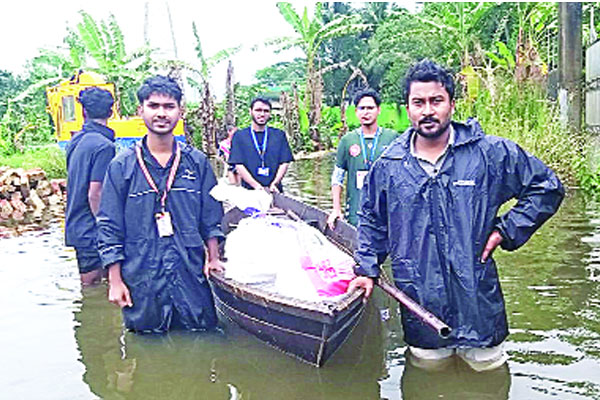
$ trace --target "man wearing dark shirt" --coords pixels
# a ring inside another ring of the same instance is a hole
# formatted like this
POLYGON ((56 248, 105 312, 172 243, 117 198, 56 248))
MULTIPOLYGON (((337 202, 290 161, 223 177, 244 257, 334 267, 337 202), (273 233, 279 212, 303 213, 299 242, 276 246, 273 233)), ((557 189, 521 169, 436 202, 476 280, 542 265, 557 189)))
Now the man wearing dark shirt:
POLYGON ((79 102, 82 104, 85 122, 81 131, 74 134, 67 147, 67 168, 68 172, 67 193, 67 201, 65 215, 65 231, 66 245, 75 247, 78 264, 82 285, 86 286, 91 284, 98 283, 102 277, 102 264, 96 246, 96 238, 97 230, 95 218, 99 206, 103 179, 109 163, 115 155, 114 131, 106 126, 108 118, 112 115, 113 97, 110 92, 96 87, 92 87, 81 91, 79 95, 79 102))
POLYGON ((230 165, 234 165, 242 180, 242 186, 251 189, 263 189, 273 192, 282 192, 283 188, 281 182, 293 157, 288 141, 284 132, 275 128, 267 127, 271 111, 271 104, 268 99, 257 97, 251 102, 250 111, 252 118, 251 126, 239 131, 233 136, 230 155, 228 161, 230 165))
POLYGON ((208 281, 209 271, 223 271, 218 255, 218 244, 224 237, 220 227, 223 214, 222 205, 208 194, 217 182, 209 161, 203 153, 189 145, 180 144, 174 139, 173 131, 182 115, 182 90, 174 79, 166 76, 154 76, 146 80, 138 91, 138 111, 146 126, 147 133, 135 148, 124 150, 110 163, 103 185, 104 189, 98 217, 98 246, 104 266, 108 269, 108 300, 121 308, 126 329, 138 332, 162 333, 172 329, 205 330, 215 328, 217 317, 211 290, 208 281))

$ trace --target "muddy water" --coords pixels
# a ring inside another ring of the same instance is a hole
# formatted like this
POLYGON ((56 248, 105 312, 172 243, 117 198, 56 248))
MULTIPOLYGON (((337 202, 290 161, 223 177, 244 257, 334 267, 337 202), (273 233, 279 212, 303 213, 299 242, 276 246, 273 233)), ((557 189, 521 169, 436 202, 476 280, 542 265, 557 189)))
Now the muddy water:
MULTIPOLYGON (((395 305, 379 293, 370 303, 364 318, 346 343, 322 369, 315 369, 279 353, 233 326, 224 325, 222 332, 207 334, 178 333, 162 336, 139 336, 122 332, 120 311, 105 301, 105 287, 80 291, 73 252, 63 247, 61 221, 56 219, 41 230, 22 232, 18 237, 0 238, 0 398, 15 399, 262 399, 600 399, 600 205, 572 192, 559 213, 521 250, 512 253, 496 252, 512 331, 507 344, 510 360, 506 367, 487 373, 475 373, 458 361, 439 370, 425 371, 416 367, 406 356, 395 305)), ((323 208, 328 208, 329 175, 333 159, 329 158, 296 162, 287 181, 287 192, 323 208)))

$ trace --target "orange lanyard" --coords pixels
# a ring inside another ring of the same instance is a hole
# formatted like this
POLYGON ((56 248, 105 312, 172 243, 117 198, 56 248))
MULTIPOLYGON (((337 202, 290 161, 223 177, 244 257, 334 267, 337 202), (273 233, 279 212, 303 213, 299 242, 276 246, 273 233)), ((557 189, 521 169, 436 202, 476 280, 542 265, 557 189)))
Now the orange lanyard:
POLYGON ((161 193, 148 170, 148 169, 143 159, 142 154, 141 144, 135 147, 137 160, 148 183, 153 191, 157 193, 162 198, 160 199, 161 203, 162 211, 165 212, 166 201, 167 195, 171 188, 174 181, 177 170, 178 169, 181 157, 181 152, 180 147, 176 142, 176 150, 175 157, 170 170, 166 185, 165 191, 161 194, 161 193))

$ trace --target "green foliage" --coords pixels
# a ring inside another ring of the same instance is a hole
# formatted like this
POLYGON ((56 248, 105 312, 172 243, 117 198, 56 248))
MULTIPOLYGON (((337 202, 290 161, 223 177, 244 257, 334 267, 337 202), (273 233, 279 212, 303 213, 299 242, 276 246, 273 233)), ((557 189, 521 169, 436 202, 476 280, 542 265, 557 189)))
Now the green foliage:
MULTIPOLYGON (((407 112, 405 106, 397 106, 396 103, 381 103, 381 112, 378 118, 378 125, 387 128, 394 130, 400 133, 404 132, 410 125, 407 112)), ((353 105, 347 108, 346 114, 348 126, 350 130, 358 128, 361 124, 356 116, 355 106, 353 105)))
POLYGON ((25 153, 21 154, 14 154, 9 156, 5 155, 0 155, 0 166, 8 166, 14 168, 32 169, 37 167, 42 168, 50 179, 59 178, 66 178, 67 174, 66 167, 66 160, 65 153, 55 144, 31 149, 25 153))
POLYGON ((515 60, 513 54, 503 42, 498 41, 496 44, 499 54, 494 53, 490 51, 486 51, 486 55, 499 66, 508 71, 513 71, 515 67, 515 60))
POLYGON ((250 103, 252 99, 267 92, 267 88, 263 85, 257 84, 247 86, 236 84, 234 90, 235 94, 236 112, 236 119, 238 128, 248 127, 251 123, 250 108, 250 103))
POLYGON ((11 99, 7 99, 7 107, 0 121, 0 154, 6 155, 25 151, 29 146, 42 144, 51 141, 52 135, 52 130, 49 117, 46 113, 45 106, 43 94, 44 87, 54 80, 43 80, 30 85, 18 95, 11 99))
POLYGON ((303 85, 306 76, 305 65, 305 59, 297 58, 290 62, 279 62, 256 72, 255 76, 260 85, 279 88, 283 90, 289 90, 292 84, 299 86, 303 85))
POLYGON ((472 102, 467 99, 457 99, 455 119, 460 120, 465 120, 469 117, 476 117, 487 134, 505 137, 517 143, 522 147, 542 160, 556 171, 563 180, 573 182, 575 177, 575 169, 578 164, 582 154, 578 138, 569 135, 561 126, 557 104, 547 99, 545 88, 533 82, 516 83, 511 77, 498 74, 489 79, 487 84, 499 88, 492 93, 490 90, 482 90, 476 100, 472 102))
MULTIPOLYGON (((324 65, 332 65, 347 62, 352 66, 361 70, 366 76, 370 87, 380 90, 384 71, 375 64, 366 63, 365 55, 369 53, 369 40, 379 25, 387 19, 394 8, 393 3, 377 2, 368 2, 357 9, 352 3, 333 2, 324 4, 323 11, 323 20, 325 24, 341 16, 359 15, 362 23, 366 24, 368 28, 356 34, 335 38, 322 45, 319 53, 319 57, 324 65)), ((330 70, 324 75, 324 101, 330 105, 339 105, 345 99, 341 98, 344 86, 351 75, 353 71, 348 67, 330 70)), ((362 79, 355 78, 349 85, 347 91, 347 97, 352 98, 353 94, 365 86, 362 79)))
POLYGON ((306 87, 304 103, 308 107, 321 107, 320 96, 314 96, 318 90, 315 83, 320 81, 321 76, 320 67, 326 67, 326 65, 316 66, 316 59, 321 45, 334 39, 359 33, 369 28, 368 24, 363 23, 358 15, 341 15, 327 22, 323 20, 322 3, 316 3, 313 18, 309 20, 307 7, 305 7, 301 18, 290 3, 279 2, 277 5, 282 16, 292 27, 296 33, 296 37, 282 38, 276 43, 279 50, 295 47, 299 47, 304 53, 306 57, 306 87))
POLYGON ((371 71, 382 76, 381 81, 381 93, 385 101, 397 103, 403 103, 403 81, 407 70, 416 61, 425 58, 440 61, 444 58, 444 46, 435 35, 426 34, 420 31, 420 22, 409 13, 396 13, 380 24, 374 35, 369 42, 370 50, 364 61, 371 71))
POLYGON ((8 105, 8 100, 14 97, 27 86, 25 81, 17 77, 13 76, 13 74, 7 71, 0 70, 0 118, 2 117, 7 109, 8 105))
POLYGON ((65 40, 70 48, 72 62, 80 61, 79 67, 97 72, 102 75, 110 82, 115 83, 117 99, 119 103, 121 114, 127 116, 135 115, 137 108, 136 90, 149 75, 152 64, 151 57, 152 51, 149 47, 142 48, 129 54, 126 52, 123 34, 114 16, 110 15, 107 21, 96 22, 93 17, 84 11, 80 11, 82 20, 77 26, 77 34, 71 31, 65 40))

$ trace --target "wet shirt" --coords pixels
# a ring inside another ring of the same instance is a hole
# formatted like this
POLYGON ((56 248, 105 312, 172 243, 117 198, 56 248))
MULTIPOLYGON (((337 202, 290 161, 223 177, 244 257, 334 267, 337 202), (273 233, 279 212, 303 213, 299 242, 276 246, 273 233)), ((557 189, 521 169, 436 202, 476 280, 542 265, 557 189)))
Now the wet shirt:
POLYGON ((498 230, 503 237, 502 249, 513 250, 523 245, 542 224, 556 212, 564 196, 564 188, 552 170, 514 143, 503 138, 485 135, 476 121, 471 120, 464 124, 453 122, 456 143, 450 147, 438 173, 433 176, 427 173, 410 151, 410 139, 414 133, 411 128, 389 147, 375 163, 365 181, 359 213, 357 259, 359 266, 356 271, 359 275, 374 277, 379 275, 380 265, 388 255, 391 259, 393 276, 396 286, 451 327, 452 333, 448 339, 443 339, 409 312, 401 312, 406 344, 422 348, 491 347, 500 344, 508 334, 507 318, 496 265, 491 256, 482 264, 481 255, 491 231, 498 230), (499 208, 510 199, 517 199, 516 203, 506 214, 498 215, 499 208))
MULTIPOLYGON (((257 180, 262 186, 268 187, 274 179, 278 168, 281 164, 293 162, 293 156, 288 142, 284 132, 276 128, 268 127, 268 137, 264 159, 264 167, 268 168, 268 175, 258 175, 259 168, 262 166, 261 158, 255 146, 250 129, 249 127, 235 133, 232 140, 231 150, 228 161, 230 165, 240 164, 244 165, 253 178, 257 180)), ((258 146, 261 150, 265 136, 265 132, 255 132, 258 146)), ((242 180, 242 185, 247 188, 252 187, 242 180)), ((281 181, 277 186, 280 191, 282 191, 281 181)))
MULTIPOLYGON (((187 145, 181 145, 181 160, 166 200, 166 210, 170 215, 174 232, 173 236, 159 237, 155 214, 162 211, 159 194, 152 190, 138 163, 133 149, 124 150, 111 163, 106 176, 98 219, 99 233, 99 251, 105 267, 121 261, 121 271, 124 282, 130 289, 134 306, 123 309, 124 320, 127 328, 137 331, 162 332, 173 328, 194 329, 212 328, 217 323, 212 295, 203 271, 205 259, 205 242, 211 238, 222 238, 221 223, 223 212, 222 205, 208 194, 216 182, 216 178, 206 157, 199 151, 187 145)), ((173 155, 165 167, 161 166, 148 150, 143 138, 142 143, 142 156, 150 174, 162 195, 174 160, 173 155)))
MULTIPOLYGON (((336 162, 337 167, 347 171, 346 198, 346 216, 349 222, 353 225, 357 224, 357 213, 360 197, 360 190, 357 185, 357 171, 368 171, 360 140, 361 129, 359 128, 343 136, 338 145, 337 151, 336 162)), ((384 128, 380 128, 380 135, 377 141, 377 146, 374 153, 374 159, 378 159, 387 146, 400 135, 396 131, 384 128)), ((374 138, 365 138, 365 144, 367 152, 367 159, 371 158, 371 154, 374 138)))
POLYGON ((91 181, 102 182, 110 162, 115 155, 114 134, 113 130, 101 124, 91 121, 86 121, 81 131, 74 134, 66 149, 68 178, 67 183, 67 199, 65 213, 65 233, 66 245, 77 247, 95 247, 97 232, 95 218, 91 211, 88 199, 88 190, 91 181))

